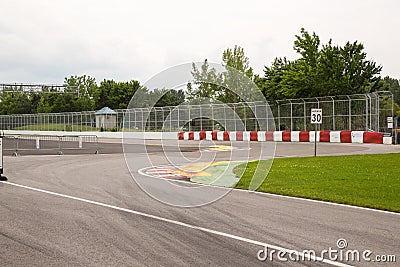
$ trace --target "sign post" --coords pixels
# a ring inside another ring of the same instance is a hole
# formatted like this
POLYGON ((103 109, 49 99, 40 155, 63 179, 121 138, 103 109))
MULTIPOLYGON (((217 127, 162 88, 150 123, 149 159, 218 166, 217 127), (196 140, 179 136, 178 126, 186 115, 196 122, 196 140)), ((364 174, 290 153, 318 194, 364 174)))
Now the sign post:
POLYGON ((314 155, 316 158, 317 152, 317 126, 318 124, 322 124, 322 109, 311 109, 311 124, 315 124, 314 144, 314 155))
POLYGON ((0 134, 0 181, 5 181, 7 180, 3 175, 2 177, 3 171, 3 135, 1 131, 0 134))

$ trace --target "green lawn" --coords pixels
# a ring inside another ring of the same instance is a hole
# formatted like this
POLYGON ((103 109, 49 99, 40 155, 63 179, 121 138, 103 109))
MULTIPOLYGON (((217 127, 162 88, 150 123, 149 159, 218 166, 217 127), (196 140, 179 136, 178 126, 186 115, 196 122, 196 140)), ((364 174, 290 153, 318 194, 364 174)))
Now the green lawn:
MULTIPOLYGON (((400 154, 380 154, 378 155, 363 155, 314 157, 296 158, 282 158, 274 159, 271 169, 263 183, 256 191, 321 200, 367 207, 400 212, 400 154)), ((270 162, 266 161, 257 161, 246 164, 241 164, 234 169, 234 173, 239 176, 244 173, 235 188, 247 189, 252 178, 258 163, 261 168, 267 168, 270 162)), ((265 177, 265 172, 262 172, 259 176, 265 177)))
POLYGON ((99 131, 99 129, 93 127, 82 125, 82 128, 80 125, 60 124, 33 124, 31 125, 27 125, 19 127, 13 128, 13 130, 28 130, 49 131, 95 131, 99 131))

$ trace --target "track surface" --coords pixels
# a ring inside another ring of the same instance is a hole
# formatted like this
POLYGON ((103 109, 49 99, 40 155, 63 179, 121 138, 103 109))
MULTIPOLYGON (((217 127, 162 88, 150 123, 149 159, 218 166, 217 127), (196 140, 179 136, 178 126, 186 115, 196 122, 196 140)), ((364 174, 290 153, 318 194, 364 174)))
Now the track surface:
MULTIPOLYGON (((259 262, 256 256, 262 246, 236 238, 240 237, 298 251, 313 249, 319 251, 330 248, 336 249, 336 241, 340 238, 346 238, 350 249, 371 250, 376 254, 395 254, 400 261, 400 214, 395 214, 270 195, 239 191, 233 191, 220 200, 198 208, 179 208, 161 203, 144 193, 133 180, 127 168, 119 143, 102 144, 101 155, 29 155, 17 157, 5 157, 5 170, 9 183, 0 183, 0 266, 42 266, 53 265, 86 266, 185 266, 189 265, 248 266, 287 266, 288 262, 259 262), (78 197, 83 199, 72 199, 68 196, 78 197), (50 191, 35 191, 31 188, 50 191), (14 184, 31 187, 23 188, 14 184), (195 228, 202 227, 208 231, 195 228), (219 233, 231 234, 224 236, 219 233)), ((398 147, 377 145, 319 144, 319 154, 340 154, 400 152, 398 147)), ((313 155, 313 144, 278 143, 276 156, 313 155)), ((144 148, 139 144, 134 144, 130 152, 137 160, 137 169, 132 171, 135 177, 139 177, 137 170, 149 164, 144 148)), ((185 148, 177 149, 172 145, 166 148, 172 154, 180 154, 181 149, 186 157, 196 157, 196 153, 190 151, 198 145, 194 142, 181 142, 185 148)), ((165 163, 159 144, 155 141, 148 144, 147 153, 159 158, 159 164, 165 163)), ((327 264, 317 262, 290 263, 290 265, 318 266, 327 264)), ((215 159, 222 160, 229 157, 229 152, 218 152, 215 159)), ((251 153, 256 153, 260 143, 252 143, 251 153)), ((371 263, 347 263, 351 265, 370 265, 371 263)), ((392 263, 379 266, 396 266, 392 263)))

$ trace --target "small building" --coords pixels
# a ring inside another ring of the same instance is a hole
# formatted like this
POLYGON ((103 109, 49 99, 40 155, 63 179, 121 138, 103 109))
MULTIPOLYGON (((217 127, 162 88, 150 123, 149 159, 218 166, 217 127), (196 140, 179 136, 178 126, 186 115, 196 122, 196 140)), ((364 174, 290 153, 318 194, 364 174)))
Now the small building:
POLYGON ((95 113, 96 119, 96 128, 110 129, 118 127, 117 126, 117 112, 113 110, 108 107, 103 107, 103 108, 99 110, 95 113))

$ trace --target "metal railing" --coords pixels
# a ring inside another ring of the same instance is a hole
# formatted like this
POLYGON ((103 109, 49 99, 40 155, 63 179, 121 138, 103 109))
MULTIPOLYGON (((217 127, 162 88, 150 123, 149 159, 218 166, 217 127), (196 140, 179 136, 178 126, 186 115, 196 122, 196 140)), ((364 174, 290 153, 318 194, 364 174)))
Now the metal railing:
POLYGON ((91 150, 95 154, 99 154, 99 146, 98 137, 95 135, 64 136, 47 135, 5 135, 3 138, 4 142, 3 147, 4 145, 3 151, 11 151, 13 156, 17 156, 23 151, 36 151, 41 153, 44 152, 53 152, 62 155, 67 150, 91 150))
POLYGON ((171 131, 224 130, 260 130, 260 122, 265 121, 265 125, 274 127, 281 130, 309 130, 313 128, 310 122, 310 108, 323 108, 323 119, 322 130, 370 130, 382 132, 388 132, 386 117, 393 116, 393 95, 389 92, 375 92, 368 94, 360 94, 354 95, 281 100, 270 103, 268 106, 272 112, 268 112, 267 104, 263 102, 248 102, 229 104, 180 105, 176 107, 161 107, 126 109, 116 110, 117 114, 107 116, 116 116, 115 125, 109 129, 103 129, 97 126, 95 111, 58 113, 0 115, 0 130, 70 131, 82 132, 106 130, 111 131, 171 131))

